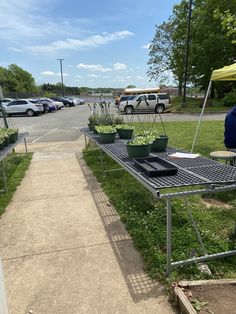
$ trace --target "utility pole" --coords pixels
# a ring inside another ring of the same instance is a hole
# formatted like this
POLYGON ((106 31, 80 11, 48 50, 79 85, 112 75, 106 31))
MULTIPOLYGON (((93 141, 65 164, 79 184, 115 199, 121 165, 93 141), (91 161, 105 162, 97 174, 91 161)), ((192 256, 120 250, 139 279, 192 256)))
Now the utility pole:
POLYGON ((56 59, 59 60, 60 64, 61 79, 61 93, 64 98, 64 88, 63 77, 62 62, 64 59, 60 58, 56 59))
POLYGON ((190 33, 191 22, 192 8, 192 4, 193 0, 189 0, 189 4, 188 19, 187 33, 186 46, 185 64, 184 84, 183 98, 182 107, 186 107, 186 88, 188 76, 188 63, 189 51, 190 33))
POLYGON ((2 99, 4 99, 1 86, 0 87, 0 110, 2 114, 3 119, 5 128, 9 128, 6 116, 6 114, 4 106, 2 104, 2 99))

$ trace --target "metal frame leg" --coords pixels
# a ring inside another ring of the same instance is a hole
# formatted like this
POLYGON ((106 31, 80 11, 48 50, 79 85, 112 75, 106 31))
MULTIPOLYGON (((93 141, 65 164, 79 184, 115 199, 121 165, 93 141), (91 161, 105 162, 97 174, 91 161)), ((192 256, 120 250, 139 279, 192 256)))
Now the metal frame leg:
POLYGON ((166 229, 167 235, 167 268, 166 272, 168 276, 171 272, 171 264, 172 246, 171 240, 172 234, 172 214, 171 199, 167 199, 166 203, 167 207, 167 231, 166 229))
POLYGON ((85 148, 87 148, 88 147, 87 138, 85 134, 84 134, 85 148))

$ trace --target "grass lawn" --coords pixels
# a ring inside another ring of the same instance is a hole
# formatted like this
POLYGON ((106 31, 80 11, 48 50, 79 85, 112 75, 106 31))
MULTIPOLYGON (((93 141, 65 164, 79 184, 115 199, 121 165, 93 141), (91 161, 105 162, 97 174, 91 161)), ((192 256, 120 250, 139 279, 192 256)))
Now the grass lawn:
MULTIPOLYGON (((202 98, 194 98, 186 97, 186 102, 187 106, 184 108, 181 107, 183 97, 181 96, 176 96, 172 98, 171 99, 171 112, 200 112, 201 110, 201 106, 203 103, 204 99, 202 98)), ((205 107, 205 112, 228 112, 231 107, 224 106, 223 104, 223 100, 221 99, 208 99, 206 109, 205 107)))
MULTIPOLYGON (((185 266, 174 270, 169 278, 166 278, 165 272, 166 262, 166 213, 165 202, 162 200, 157 200, 139 183, 130 175, 126 171, 110 172, 103 176, 100 168, 99 149, 92 147, 84 150, 84 157, 89 167, 90 167, 118 212, 129 233, 132 237, 135 245, 141 253, 144 263, 145 269, 150 276, 158 279, 167 284, 180 279, 195 279, 206 278, 207 275, 201 274, 196 265, 185 266)), ((189 218, 188 208, 191 207, 193 215, 200 229, 203 240, 209 254, 235 248, 236 240, 235 230, 236 214, 236 197, 235 192, 231 193, 221 193, 221 198, 233 207, 229 208, 221 207, 212 207, 208 208, 204 205, 200 196, 193 196, 189 197, 185 200, 176 198, 173 202, 173 225, 172 230, 173 248, 173 252, 172 256, 174 261, 189 258, 193 251, 197 252, 197 255, 203 255, 189 218)), ((210 122, 202 122, 200 132, 195 151, 207 156, 212 150, 224 149, 223 140, 223 122, 215 121, 210 122)), ((165 124, 170 140, 170 145, 188 150, 191 146, 193 136, 196 126, 196 122, 169 122, 165 124)), ((207 263, 212 272, 212 278, 232 277, 236 278, 236 257, 229 257, 213 261, 207 263)), ((106 156, 106 168, 118 167, 113 160, 106 156)))
MULTIPOLYGON (((17 154, 13 152, 4 160, 5 166, 5 170, 7 178, 7 182, 8 190, 6 193, 0 193, 0 216, 5 210, 5 209, 11 200, 16 189, 19 184, 24 176, 26 170, 27 170, 30 163, 31 162, 32 154, 28 153, 29 154, 17 154)), ((3 189, 4 185, 3 186, 2 169, 0 169, 0 189, 3 189)))

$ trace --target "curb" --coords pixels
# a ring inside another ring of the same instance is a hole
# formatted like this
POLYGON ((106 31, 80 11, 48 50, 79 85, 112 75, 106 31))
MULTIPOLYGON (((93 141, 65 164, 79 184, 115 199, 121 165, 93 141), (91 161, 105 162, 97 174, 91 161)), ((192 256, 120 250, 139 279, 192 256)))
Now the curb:
POLYGON ((236 280, 234 279, 220 279, 218 280, 209 280, 189 281, 180 281, 177 286, 174 287, 174 304, 179 308, 181 313, 186 314, 198 314, 198 313, 193 307, 187 296, 186 296, 184 292, 185 288, 193 288, 198 286, 215 285, 227 285, 231 284, 236 285, 236 280))

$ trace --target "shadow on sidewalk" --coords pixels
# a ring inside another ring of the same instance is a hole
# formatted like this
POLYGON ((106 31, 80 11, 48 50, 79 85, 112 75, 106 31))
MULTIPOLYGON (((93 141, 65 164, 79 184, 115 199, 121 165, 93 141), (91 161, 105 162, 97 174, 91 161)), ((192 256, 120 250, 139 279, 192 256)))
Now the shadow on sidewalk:
POLYGON ((109 204, 108 199, 104 192, 89 168, 87 166, 81 155, 77 155, 78 161, 85 177, 89 188, 93 197, 99 214, 108 238, 128 288, 133 301, 136 303, 142 300, 145 300, 151 298, 156 298, 159 296, 164 295, 163 288, 160 283, 151 279, 145 274, 141 257, 134 247, 132 240, 121 221, 118 214, 113 206, 109 204))

